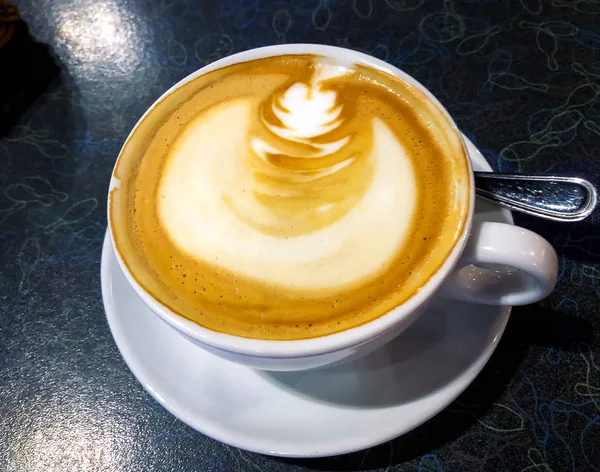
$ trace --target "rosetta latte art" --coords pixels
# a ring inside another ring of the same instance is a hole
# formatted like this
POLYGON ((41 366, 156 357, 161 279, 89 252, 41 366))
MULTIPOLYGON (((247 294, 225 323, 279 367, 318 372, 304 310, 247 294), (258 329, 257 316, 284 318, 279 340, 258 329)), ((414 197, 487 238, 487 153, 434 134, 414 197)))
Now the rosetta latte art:
POLYGON ((207 328, 224 333, 253 338, 278 340, 311 338, 342 331, 377 318, 414 295, 445 260, 460 235, 469 207, 468 167, 460 138, 437 108, 417 90, 389 73, 357 64, 337 64, 331 59, 309 55, 288 55, 240 63, 206 73, 175 89, 153 107, 127 141, 117 163, 109 213, 114 242, 133 276, 146 291, 175 312, 207 328))
POLYGON ((416 185, 411 161, 401 143, 381 119, 357 120, 357 104, 325 88, 324 82, 348 74, 349 70, 318 63, 309 83, 295 82, 259 101, 250 96, 240 96, 211 108, 200 115, 178 139, 160 185, 159 215, 171 238, 190 255, 213 263, 233 272, 274 284, 303 289, 327 289, 350 286, 383 270, 390 264, 406 239, 415 208, 416 185), (371 244, 373 227, 380 232, 376 244, 371 244), (398 209, 395 218, 390 218, 389 207, 398 209))
MULTIPOLYGON (((271 95, 260 108, 260 120, 266 129, 265 138, 255 137, 251 139, 252 152, 264 161, 261 177, 266 180, 266 185, 257 186, 255 198, 276 213, 276 219, 253 223, 265 231, 277 231, 282 222, 298 222, 293 225, 288 223, 286 229, 288 235, 314 230, 326 225, 344 215, 364 192, 366 186, 357 181, 352 182, 356 187, 353 192, 345 192, 341 187, 335 196, 329 186, 347 182, 343 181, 343 169, 349 166, 360 166, 360 158, 367 154, 369 146, 364 142, 362 147, 349 145, 354 138, 346 111, 349 105, 339 101, 336 92, 323 89, 322 82, 328 78, 345 75, 347 70, 331 66, 317 69, 308 84, 297 82, 286 88, 282 92, 271 95), (269 187, 269 183, 280 183, 275 191, 269 187)), ((361 131, 363 142, 370 141, 370 129, 361 131)), ((367 183, 371 173, 364 169, 364 173, 357 178, 367 183)))

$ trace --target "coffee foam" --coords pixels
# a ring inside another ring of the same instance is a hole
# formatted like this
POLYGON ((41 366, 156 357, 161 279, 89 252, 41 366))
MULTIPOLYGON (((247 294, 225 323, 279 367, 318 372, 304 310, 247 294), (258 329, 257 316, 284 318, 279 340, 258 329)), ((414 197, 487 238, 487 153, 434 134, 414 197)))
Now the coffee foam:
POLYGON ((111 216, 114 229, 118 216, 131 218, 124 231, 113 231, 116 243, 133 275, 154 296, 175 311, 213 330, 266 339, 296 339, 323 335, 361 324, 382 314, 417 292, 448 255, 461 231, 468 204, 468 170, 461 144, 442 114, 415 89, 386 73, 362 66, 350 68, 333 65, 313 56, 285 56, 231 66, 208 74, 179 89, 157 105, 155 112, 142 122, 122 152, 115 174, 123 184, 112 193, 111 216))
POLYGON ((270 98, 270 110, 280 122, 280 126, 270 122, 267 117, 262 117, 263 122, 270 131, 283 138, 298 142, 304 142, 308 139, 324 135, 340 126, 342 119, 340 115, 344 105, 338 101, 337 92, 327 90, 322 86, 325 80, 346 75, 350 72, 338 66, 322 63, 317 63, 311 79, 309 83, 295 82, 280 94, 276 94, 270 98))
POLYGON ((262 104, 250 97, 227 101, 200 115, 177 139, 159 185, 158 211, 161 224, 174 242, 191 256, 265 283, 303 290, 340 290, 372 277, 390 264, 405 241, 415 212, 416 185, 411 161, 401 143, 383 121, 374 118, 364 131, 345 129, 343 138, 318 144, 314 152, 302 156, 303 147, 344 125, 343 104, 333 91, 322 90, 320 83, 323 77, 332 78, 331 66, 320 66, 309 86, 296 82, 275 98, 269 97, 271 111, 278 119, 277 125, 262 117, 265 130, 253 126, 262 104), (335 195, 321 194, 326 182, 335 179, 357 160, 366 161, 370 169, 365 173, 362 166, 342 177, 335 195), (356 153, 344 153, 353 133, 367 133, 370 146, 364 146, 356 153), (271 156, 311 161, 309 171, 272 161, 271 156), (290 142, 278 149, 269 133, 290 142), (372 227, 380 230, 377 244, 372 244, 372 227), (390 218, 389 207, 398 208, 396 218, 390 218), (266 175, 276 177, 275 182, 262 178, 266 175), (301 143, 297 152, 293 143, 301 143))

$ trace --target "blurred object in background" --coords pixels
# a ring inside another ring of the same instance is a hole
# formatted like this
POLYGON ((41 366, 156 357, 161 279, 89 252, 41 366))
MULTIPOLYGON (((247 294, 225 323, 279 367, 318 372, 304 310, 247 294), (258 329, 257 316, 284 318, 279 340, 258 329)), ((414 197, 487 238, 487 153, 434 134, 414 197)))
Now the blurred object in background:
POLYGON ((35 41, 29 33, 27 25, 20 19, 18 8, 8 3, 4 0, 0 0, 0 137, 6 136, 23 112, 33 104, 38 96, 43 93, 58 75, 59 69, 48 47, 35 41))
POLYGON ((17 21, 19 20, 18 7, 16 6, 5 3, 4 0, 0 0, 0 48, 7 44, 11 37, 13 36, 17 21))

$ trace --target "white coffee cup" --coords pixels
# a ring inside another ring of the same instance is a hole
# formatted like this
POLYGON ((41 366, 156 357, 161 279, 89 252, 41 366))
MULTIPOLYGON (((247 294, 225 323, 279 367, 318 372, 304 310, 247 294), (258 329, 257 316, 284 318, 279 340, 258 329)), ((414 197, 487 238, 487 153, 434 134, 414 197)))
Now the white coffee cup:
MULTIPOLYGON (((396 337, 410 325, 422 312, 434 295, 442 293, 453 298, 486 304, 509 305, 522 305, 536 302, 548 295, 555 285, 557 274, 557 257, 555 251, 547 241, 531 231, 508 224, 489 222, 473 225, 474 198, 473 174, 471 168, 470 212, 458 242, 442 266, 414 296, 384 315, 363 325, 319 338, 285 341, 249 339, 212 331, 184 318, 173 312, 154 298, 139 285, 129 271, 120 254, 116 251, 118 261, 130 284, 150 309, 176 331, 202 348, 222 358, 258 369, 288 371, 309 369, 340 362, 364 355, 380 347, 396 337), (493 265, 496 270, 485 270, 493 265)), ((359 63, 387 71, 419 89, 445 113, 457 134, 462 136, 444 108, 427 89, 407 74, 385 62, 362 53, 332 46, 305 44, 293 44, 264 47, 243 52, 221 59, 189 75, 163 94, 141 119, 131 132, 130 137, 143 119, 161 99, 190 81, 210 71, 234 64, 272 56, 295 54, 321 55, 334 58, 339 63, 349 65, 359 63)), ((109 225, 114 248, 113 228, 109 225)))

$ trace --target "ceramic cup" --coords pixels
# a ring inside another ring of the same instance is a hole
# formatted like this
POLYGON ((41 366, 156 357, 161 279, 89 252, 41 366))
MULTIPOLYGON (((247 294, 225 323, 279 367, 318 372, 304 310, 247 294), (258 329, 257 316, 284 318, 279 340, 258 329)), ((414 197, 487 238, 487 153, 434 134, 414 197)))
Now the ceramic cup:
MULTIPOLYGON (((414 296, 384 315, 363 325, 330 335, 306 340, 278 341, 249 339, 216 332, 202 327, 174 313, 145 291, 134 279, 117 250, 117 259, 130 284, 152 311, 180 334, 202 348, 222 358, 258 369, 288 371, 310 369, 341 362, 367 354, 398 336, 421 314, 434 295, 443 295, 476 303, 510 305, 521 305, 536 302, 549 294, 555 285, 557 274, 557 259, 555 251, 547 241, 531 231, 508 224, 489 222, 473 225, 473 216, 475 195, 472 168, 471 175, 470 211, 460 239, 442 266, 414 296)), ((188 82, 212 70, 233 64, 273 56, 293 54, 312 54, 330 57, 343 64, 359 63, 385 70, 418 88, 445 113, 457 134, 462 136, 446 110, 427 89, 407 74, 385 62, 362 53, 332 46, 305 44, 295 44, 264 47, 243 52, 221 59, 193 73, 176 84, 157 101, 188 82)), ((118 229, 109 226, 111 236, 118 229)), ((145 114, 152 113, 155 104, 145 114)))

